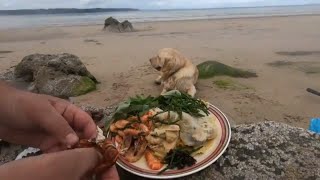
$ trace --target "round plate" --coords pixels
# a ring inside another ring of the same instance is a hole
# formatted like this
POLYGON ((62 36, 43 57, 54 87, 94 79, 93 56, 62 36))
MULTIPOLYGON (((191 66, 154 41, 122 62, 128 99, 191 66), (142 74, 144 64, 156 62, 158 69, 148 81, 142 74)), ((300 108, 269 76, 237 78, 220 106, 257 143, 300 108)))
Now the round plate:
POLYGON ((145 158, 143 156, 138 162, 132 163, 126 161, 123 157, 119 157, 117 163, 120 167, 127 171, 139 176, 148 178, 159 179, 168 179, 177 178, 189 175, 195 173, 204 169, 216 161, 225 151, 229 144, 231 136, 231 127, 229 122, 226 116, 218 108, 211 104, 209 104, 209 111, 211 115, 213 115, 214 119, 217 129, 217 135, 215 139, 211 142, 209 148, 205 152, 205 153, 194 157, 197 161, 196 165, 179 170, 168 170, 160 175, 157 174, 159 171, 150 170, 147 166, 145 158))

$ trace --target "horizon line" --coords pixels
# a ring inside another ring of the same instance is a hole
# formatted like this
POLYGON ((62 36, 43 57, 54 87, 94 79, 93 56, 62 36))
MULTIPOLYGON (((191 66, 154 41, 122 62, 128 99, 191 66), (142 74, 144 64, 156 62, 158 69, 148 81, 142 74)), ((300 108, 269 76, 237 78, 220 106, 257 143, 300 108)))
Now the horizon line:
POLYGON ((320 6, 320 3, 313 3, 309 4, 302 4, 284 5, 263 5, 245 6, 227 6, 223 7, 223 6, 218 7, 214 7, 194 8, 165 8, 161 9, 155 8, 149 8, 144 9, 128 7, 109 7, 111 8, 105 7, 101 7, 83 8, 65 8, 61 7, 53 8, 45 8, 23 9, 0 9, 0 11, 9 11, 28 10, 45 10, 64 9, 71 9, 82 10, 101 9, 116 9, 114 10, 120 9, 118 10, 124 9, 139 10, 137 11, 145 10, 149 11, 156 10, 197 10, 216 9, 226 9, 231 8, 229 9, 236 8, 251 8, 270 7, 285 7, 304 6, 309 6, 316 5, 320 6))

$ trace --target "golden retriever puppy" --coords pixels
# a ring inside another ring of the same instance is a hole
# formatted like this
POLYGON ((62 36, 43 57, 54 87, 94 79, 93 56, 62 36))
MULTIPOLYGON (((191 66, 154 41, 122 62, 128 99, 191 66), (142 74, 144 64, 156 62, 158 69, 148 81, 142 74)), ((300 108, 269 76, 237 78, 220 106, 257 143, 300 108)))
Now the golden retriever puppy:
POLYGON ((162 95, 168 91, 173 90, 177 90, 188 94, 194 97, 196 93, 195 85, 198 79, 199 73, 197 68, 189 59, 184 56, 178 51, 174 49, 170 48, 165 48, 160 50, 156 56, 151 58, 150 61, 151 65, 157 70, 160 71, 160 76, 154 81, 158 84, 162 84, 163 88, 162 95))

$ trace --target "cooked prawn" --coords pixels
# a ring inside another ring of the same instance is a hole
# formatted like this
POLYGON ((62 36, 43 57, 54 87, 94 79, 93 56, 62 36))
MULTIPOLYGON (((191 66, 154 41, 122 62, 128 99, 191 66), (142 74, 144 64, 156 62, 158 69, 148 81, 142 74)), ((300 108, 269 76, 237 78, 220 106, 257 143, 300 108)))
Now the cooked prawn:
POLYGON ((150 169, 155 170, 160 170, 163 166, 163 165, 159 159, 155 156, 154 155, 152 151, 148 149, 145 152, 145 157, 148 165, 150 169))
POLYGON ((123 139, 120 135, 116 135, 115 137, 115 141, 119 144, 122 144, 123 143, 123 139))
POLYGON ((144 138, 141 137, 134 141, 134 146, 131 146, 125 154, 124 156, 126 160, 132 163, 133 163, 139 160, 143 155, 147 147, 147 143, 144 138))
POLYGON ((141 134, 142 132, 142 131, 135 129, 129 128, 127 129, 126 129, 123 131, 125 135, 137 136, 141 134))
POLYGON ((147 123, 149 119, 149 115, 147 114, 145 115, 143 115, 140 119, 142 123, 147 123))
POLYGON ((110 127, 110 131, 115 133, 116 131, 117 133, 117 129, 115 125, 113 124, 111 124, 110 127))
POLYGON ((143 132, 149 134, 150 131, 148 127, 147 126, 143 124, 139 124, 139 129, 143 132))
POLYGON ((140 131, 140 133, 149 134, 150 130, 149 130, 148 126, 147 126, 144 124, 138 123, 136 123, 132 125, 133 129, 134 127, 135 129, 140 131))
POLYGON ((117 134, 123 138, 125 137, 125 135, 124 131, 119 131, 121 130, 115 132, 117 133, 117 134))
POLYGON ((116 128, 118 129, 122 129, 126 127, 130 122, 126 120, 118 120, 118 121, 114 123, 116 128))
POLYGON ((130 117, 126 119, 129 121, 134 121, 138 120, 137 116, 130 116, 130 117))
POLYGON ((147 127, 150 129, 148 130, 153 129, 153 122, 151 121, 149 121, 147 125, 147 127))

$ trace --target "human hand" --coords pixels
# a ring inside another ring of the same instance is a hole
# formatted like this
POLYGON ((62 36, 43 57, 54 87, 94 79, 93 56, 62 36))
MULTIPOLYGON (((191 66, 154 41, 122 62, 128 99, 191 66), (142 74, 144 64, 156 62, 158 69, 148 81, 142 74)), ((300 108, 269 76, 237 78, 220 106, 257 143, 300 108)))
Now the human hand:
MULTIPOLYGON (((62 151, 54 153, 44 154, 39 156, 26 158, 21 160, 14 161, 3 165, 0 168, 0 175, 1 179, 12 179, 10 180, 27 179, 40 180, 44 179, 49 180, 77 180, 92 179, 90 172, 94 169, 101 160, 101 155, 93 148, 80 148, 82 149, 77 149, 62 151)), ((105 172, 97 177, 98 180, 118 180, 119 178, 116 168, 114 166, 105 172)))
POLYGON ((67 149, 65 148, 70 147, 78 142, 79 138, 88 139, 95 138, 97 134, 96 129, 96 125, 90 116, 79 108, 67 101, 50 96, 30 93, 14 89, 14 88, 0 86, 0 137, 8 142, 31 146, 32 147, 39 148, 45 152, 52 152, 67 149))

